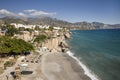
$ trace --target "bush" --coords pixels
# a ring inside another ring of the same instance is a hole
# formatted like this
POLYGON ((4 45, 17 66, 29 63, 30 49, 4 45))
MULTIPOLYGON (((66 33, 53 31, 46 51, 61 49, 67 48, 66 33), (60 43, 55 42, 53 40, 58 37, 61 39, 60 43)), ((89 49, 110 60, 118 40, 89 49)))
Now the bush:
POLYGON ((35 42, 39 43, 45 40, 46 38, 47 40, 47 36, 45 35, 39 35, 35 38, 34 42, 35 42))
POLYGON ((33 48, 32 44, 29 43, 24 41, 25 40, 12 38, 6 36, 2 36, 1 38, 0 36, 0 44, 1 42, 0 46, 1 44, 0 49, 0 54, 9 53, 7 54, 12 53, 22 53, 22 52, 34 50, 34 46, 33 48))
POLYGON ((4 63, 5 68, 6 67, 11 67, 14 63, 15 62, 7 61, 4 63))
POLYGON ((16 26, 10 25, 6 25, 7 30, 5 34, 7 36, 14 36, 14 34, 18 34, 18 32, 19 32, 17 28, 14 27, 16 26))
POLYGON ((53 31, 54 28, 51 26, 49 28, 50 31, 53 31))

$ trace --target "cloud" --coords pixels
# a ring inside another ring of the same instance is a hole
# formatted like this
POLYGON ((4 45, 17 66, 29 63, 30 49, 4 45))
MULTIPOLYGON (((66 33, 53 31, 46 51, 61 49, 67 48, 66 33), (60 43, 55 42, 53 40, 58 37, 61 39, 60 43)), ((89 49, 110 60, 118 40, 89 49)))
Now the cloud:
POLYGON ((41 15, 47 16, 51 16, 57 14, 55 13, 51 13, 43 11, 32 9, 28 10, 24 10, 24 12, 29 13, 30 16, 43 16, 41 15))
POLYGON ((0 12, 0 16, 9 16, 22 18, 33 17, 46 16, 52 16, 56 14, 57 13, 51 13, 43 11, 32 9, 24 10, 18 13, 16 13, 9 11, 5 9, 1 9, 0 12))
POLYGON ((5 16, 16 16, 16 14, 5 9, 1 9, 0 11, 0 15, 5 16))
POLYGON ((21 12, 19 12, 18 15, 22 17, 27 17, 27 15, 21 12))
POLYGON ((24 12, 29 12, 27 13, 38 11, 34 9, 30 9, 28 10, 24 10, 24 12))
POLYGON ((27 17, 29 17, 27 15, 21 12, 19 12, 18 15, 18 17, 26 21, 27 21, 27 17))

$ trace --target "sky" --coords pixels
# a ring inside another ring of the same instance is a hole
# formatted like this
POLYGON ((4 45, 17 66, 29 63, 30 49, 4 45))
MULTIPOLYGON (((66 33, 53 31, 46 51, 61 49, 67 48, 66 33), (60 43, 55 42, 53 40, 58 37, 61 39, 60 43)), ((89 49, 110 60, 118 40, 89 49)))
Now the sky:
POLYGON ((108 24, 120 24, 120 0, 0 0, 0 17, 9 16, 14 16, 26 18, 27 17, 35 17, 44 16, 48 16, 63 20, 70 22, 80 22, 84 21, 91 22, 97 21, 95 22, 102 22, 108 24))

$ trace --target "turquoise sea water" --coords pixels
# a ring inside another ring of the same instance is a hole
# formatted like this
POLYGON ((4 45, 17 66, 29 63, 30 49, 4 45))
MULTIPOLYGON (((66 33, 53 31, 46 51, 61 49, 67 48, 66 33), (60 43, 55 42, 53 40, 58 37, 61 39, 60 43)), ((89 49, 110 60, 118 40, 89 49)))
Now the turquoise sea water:
POLYGON ((112 29, 110 30, 75 30, 71 31, 72 35, 71 33, 71 39, 70 39, 67 41, 70 46, 70 49, 72 53, 74 53, 77 58, 80 58, 81 61, 95 74, 102 80, 120 80, 120 29, 112 29))

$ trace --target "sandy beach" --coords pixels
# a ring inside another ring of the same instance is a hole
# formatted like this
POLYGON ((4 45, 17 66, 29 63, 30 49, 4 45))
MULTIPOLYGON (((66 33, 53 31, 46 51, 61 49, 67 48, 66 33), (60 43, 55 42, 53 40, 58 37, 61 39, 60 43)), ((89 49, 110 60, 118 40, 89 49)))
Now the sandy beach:
POLYGON ((42 72, 47 79, 48 80, 90 80, 90 78, 85 75, 84 76, 84 72, 83 70, 78 64, 76 61, 66 54, 64 53, 48 53, 44 55, 43 55, 42 59, 42 63, 41 68, 42 72))
MULTIPOLYGON (((59 52, 60 53, 56 53, 48 52, 46 51, 41 58, 40 62, 36 63, 26 63, 29 65, 27 70, 33 71, 33 73, 28 75, 23 75, 21 76, 21 80, 92 80, 87 76, 85 75, 83 69, 79 65, 76 60, 75 60, 71 57, 65 53, 59 52)), ((9 69, 5 71, 4 75, 5 77, 5 74, 9 74, 10 76, 10 72, 15 70, 14 69, 15 66, 10 69, 8 68, 9 69)), ((18 64, 24 63, 19 61, 18 60, 17 64, 20 63, 18 64)), ((10 77, 9 79, 12 80, 14 80, 10 77)), ((3 78, 6 80, 8 79, 3 78)), ((2 77, 1 79, 3 79, 2 77)))

